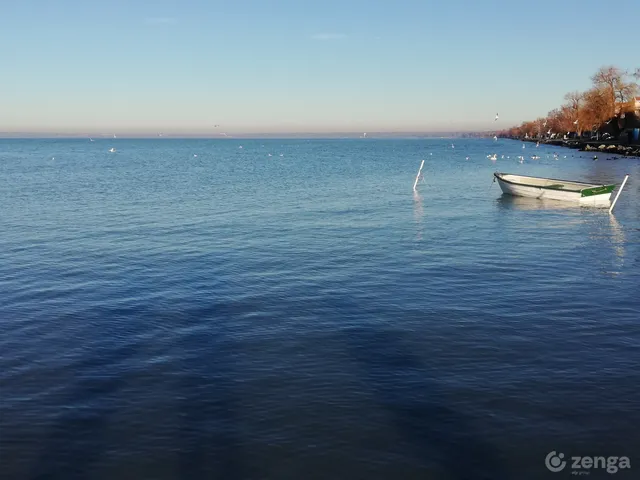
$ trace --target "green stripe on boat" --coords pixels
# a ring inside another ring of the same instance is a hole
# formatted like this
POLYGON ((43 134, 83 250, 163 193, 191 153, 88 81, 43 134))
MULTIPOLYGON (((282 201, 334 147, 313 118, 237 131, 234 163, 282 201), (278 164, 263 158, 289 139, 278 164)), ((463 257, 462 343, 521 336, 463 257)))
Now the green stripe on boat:
POLYGON ((613 185, 605 185, 598 187, 589 188, 581 190, 581 196, 586 197, 596 195, 611 193, 615 189, 616 185, 612 184, 613 185))

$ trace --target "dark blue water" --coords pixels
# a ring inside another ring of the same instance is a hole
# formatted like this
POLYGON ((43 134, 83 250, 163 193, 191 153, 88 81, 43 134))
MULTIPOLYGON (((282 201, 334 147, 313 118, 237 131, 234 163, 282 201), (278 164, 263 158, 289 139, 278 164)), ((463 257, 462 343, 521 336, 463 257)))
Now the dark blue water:
MULTIPOLYGON (((367 478, 570 478, 571 468, 551 474, 543 462, 552 449, 571 455, 630 456, 632 469, 615 473, 615 478, 639 478, 640 431, 640 159, 596 160, 575 151, 500 140, 450 140, 0 140, 0 477, 14 479, 367 478), (611 217, 605 210, 505 197, 491 180, 493 170, 568 179, 619 183, 626 172, 632 175, 611 217), (423 181, 414 195, 411 187, 421 159, 426 159, 423 181)), ((591 471, 590 478, 611 478, 601 469, 591 471)))

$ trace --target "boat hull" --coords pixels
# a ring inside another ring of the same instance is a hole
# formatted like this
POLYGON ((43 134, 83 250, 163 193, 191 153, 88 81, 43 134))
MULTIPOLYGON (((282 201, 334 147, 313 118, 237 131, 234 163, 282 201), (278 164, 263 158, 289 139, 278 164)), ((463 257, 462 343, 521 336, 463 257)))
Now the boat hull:
POLYGON ((495 176, 503 193, 514 196, 553 200, 568 202, 581 205, 599 207, 608 207, 610 203, 611 192, 596 195, 584 196, 579 192, 550 189, 526 185, 520 185, 504 181, 499 177, 495 176))

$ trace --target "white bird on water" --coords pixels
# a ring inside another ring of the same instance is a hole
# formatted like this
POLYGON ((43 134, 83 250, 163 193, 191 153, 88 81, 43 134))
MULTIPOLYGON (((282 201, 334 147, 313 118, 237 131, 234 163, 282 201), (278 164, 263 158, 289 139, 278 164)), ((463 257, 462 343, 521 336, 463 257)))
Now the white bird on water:
POLYGON ((113 153, 117 150, 116 149, 112 147, 109 151, 109 152, 113 153))

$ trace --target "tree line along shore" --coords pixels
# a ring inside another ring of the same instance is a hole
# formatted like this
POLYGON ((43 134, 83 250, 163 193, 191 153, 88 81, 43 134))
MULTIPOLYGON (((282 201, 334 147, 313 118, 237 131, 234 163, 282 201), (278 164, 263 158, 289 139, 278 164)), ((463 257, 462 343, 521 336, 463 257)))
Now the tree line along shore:
POLYGON ((640 156, 640 68, 632 72, 613 66, 603 66, 591 77, 592 87, 585 92, 571 91, 564 96, 565 103, 559 107, 550 111, 546 116, 494 133, 498 137, 537 142, 580 149, 586 151, 599 151, 628 156, 640 156))

